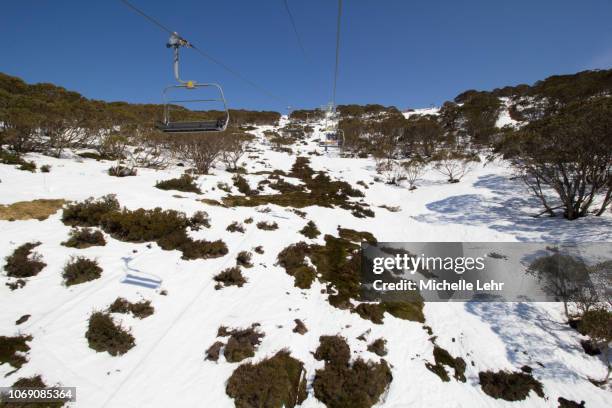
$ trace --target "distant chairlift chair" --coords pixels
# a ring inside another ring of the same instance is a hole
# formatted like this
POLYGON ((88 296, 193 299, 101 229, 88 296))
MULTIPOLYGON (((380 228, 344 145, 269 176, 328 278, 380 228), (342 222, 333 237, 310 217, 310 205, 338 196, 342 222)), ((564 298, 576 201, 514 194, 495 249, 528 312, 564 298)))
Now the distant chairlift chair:
POLYGON ((198 83, 191 80, 185 81, 180 78, 179 71, 179 47, 192 47, 191 43, 180 37, 177 33, 173 33, 170 38, 167 47, 172 48, 174 53, 173 64, 175 79, 180 83, 177 85, 170 85, 163 90, 164 116, 162 122, 157 122, 156 127, 162 131, 168 133, 192 133, 221 132, 226 130, 229 122, 229 112, 222 88, 218 83, 198 83), (202 103, 204 102, 215 102, 223 104, 224 116, 215 120, 179 121, 172 121, 170 111, 173 105, 183 103, 202 103), (168 99, 168 92, 173 89, 183 89, 191 91, 203 88, 215 88, 218 90, 219 98, 213 99, 168 99))

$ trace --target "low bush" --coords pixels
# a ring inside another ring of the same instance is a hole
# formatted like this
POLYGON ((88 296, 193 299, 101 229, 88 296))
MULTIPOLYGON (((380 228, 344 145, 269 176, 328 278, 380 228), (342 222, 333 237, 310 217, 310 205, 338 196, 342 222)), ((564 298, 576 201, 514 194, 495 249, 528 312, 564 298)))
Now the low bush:
POLYGON ((435 361, 435 365, 430 363, 426 363, 426 367, 440 377, 444 382, 451 381, 444 366, 448 366, 454 370, 454 378, 459 381, 466 382, 465 374, 466 364, 462 357, 458 357, 454 358, 444 349, 436 345, 434 347, 433 354, 435 361))
POLYGON ((63 276, 65 285, 70 286, 83 283, 97 279, 101 276, 102 270, 96 260, 92 260, 84 257, 72 257, 68 263, 64 267, 62 276, 63 276))
POLYGON ((197 230, 204 226, 210 226, 208 216, 205 212, 198 211, 189 219, 184 213, 173 210, 163 210, 159 207, 151 210, 139 209, 133 211, 125 208, 121 210, 119 204, 113 195, 109 195, 97 200, 89 199, 83 202, 69 205, 64 209, 63 220, 67 225, 94 226, 100 225, 104 231, 119 240, 130 242, 140 242, 155 241, 163 250, 181 250, 183 259, 203 259, 224 256, 227 252, 227 248, 224 242, 220 240, 211 242, 204 240, 194 240, 188 236, 187 229, 197 230))
POLYGON ((243 233, 245 232, 245 228, 244 225, 236 221, 235 221, 228 225, 226 229, 226 230, 230 232, 238 232, 243 233))
POLYGON ((218 274, 212 279, 218 283, 215 287, 216 290, 229 286, 235 286, 242 287, 246 282, 246 280, 242 274, 241 270, 239 266, 235 266, 224 270, 218 274))
POLYGON ((278 255, 278 264, 284 268, 287 274, 294 277, 295 281, 295 286, 304 289, 310 288, 316 276, 316 272, 315 269, 305 263, 305 258, 310 251, 310 246, 303 242, 298 242, 300 243, 293 244, 283 249, 278 255))
POLYGON ((230 331, 227 343, 224 349, 224 356, 228 362, 232 363, 241 361, 247 358, 255 356, 255 351, 257 347, 261 343, 261 339, 264 337, 264 333, 259 332, 257 329, 257 325, 253 325, 246 329, 238 329, 230 331))
POLYGON ((557 401, 559 403, 558 408, 585 408, 585 401, 580 401, 582 402, 578 403, 574 401, 566 399, 562 397, 559 397, 557 401))
POLYGON ((263 246, 259 245, 261 246, 258 246, 254 248, 254 252, 256 252, 258 254, 263 254, 264 252, 263 246))
POLYGON ((67 241, 60 243, 64 246, 74 248, 82 249, 94 246, 102 246, 106 245, 106 241, 102 232, 91 228, 73 228, 70 232, 69 238, 67 241))
POLYGON ((362 231, 358 231, 351 229, 338 227, 338 231, 339 237, 347 240, 353 242, 357 243, 366 242, 372 244, 376 244, 377 242, 376 238, 370 232, 362 231))
POLYGON ((256 224, 256 225, 258 229, 263 230, 269 231, 278 229, 278 224, 275 222, 269 222, 261 221, 256 224))
POLYGON ((137 174, 137 169, 133 167, 128 167, 120 165, 115 165, 117 166, 113 166, 108 169, 108 175, 116 177, 123 177, 136 176, 137 174))
POLYGON ((196 185, 197 178, 186 173, 177 178, 175 178, 162 181, 158 181, 155 185, 156 188, 164 190, 175 190, 185 192, 191 192, 201 194, 201 191, 197 184, 196 185))
POLYGON ((250 252, 246 251, 240 251, 237 256, 236 259, 237 265, 242 267, 249 268, 253 266, 252 261, 251 263, 252 258, 252 254, 250 252))
POLYGON ((100 225, 102 219, 105 215, 119 211, 121 209, 119 203, 114 195, 107 195, 98 199, 90 198, 84 201, 69 204, 64 208, 62 216, 62 222, 67 225, 74 226, 78 226, 91 227, 100 225))
POLYGON ((205 360, 215 361, 215 363, 219 359, 221 351, 224 345, 224 343, 220 341, 217 341, 211 345, 207 350, 205 354, 205 360))
POLYGON ((367 350, 381 357, 385 356, 387 353, 386 344, 386 340, 382 338, 380 338, 375 340, 375 341, 368 345, 367 350))
POLYGON ((353 309, 354 311, 360 315, 363 319, 369 320, 376 324, 383 324, 384 312, 385 312, 384 307, 377 303, 361 303, 353 309))
POLYGON ((21 335, 13 337, 0 336, 0 365, 7 364, 18 370, 21 366, 27 362, 25 355, 30 349, 28 342, 32 341, 32 336, 21 335))
POLYGON ((541 383, 528 374, 520 372, 513 372, 499 371, 497 372, 488 371, 479 373, 479 378, 482 389, 487 395, 497 399, 503 399, 509 401, 518 401, 526 399, 532 389, 538 396, 544 398, 543 388, 541 383))
POLYGON ((235 187, 237 188, 239 192, 247 196, 255 195, 258 194, 258 190, 252 190, 247 180, 242 176, 238 174, 235 174, 232 179, 235 187))
POLYGON ((119 325, 115 324, 112 318, 108 313, 100 312, 95 312, 90 316, 88 329, 85 335, 88 341, 89 347, 98 352, 107 352, 112 356, 122 355, 126 353, 135 346, 135 339, 130 333, 119 325))
POLYGON ((17 278, 28 278, 36 275, 47 265, 42 260, 41 255, 31 251, 42 243, 38 242, 35 242, 33 243, 27 243, 16 248, 12 254, 5 258, 6 262, 4 268, 7 274, 7 276, 17 278))
POLYGON ((123 298, 119 297, 109 306, 108 311, 111 313, 119 313, 124 314, 131 313, 135 318, 143 319, 150 316, 154 314, 154 308, 149 300, 132 303, 123 298))
POLYGON ((300 232, 301 234, 310 239, 314 239, 320 235, 320 231, 318 229, 316 225, 313 221, 308 221, 308 222, 300 232))
POLYGON ((263 360, 256 364, 248 363, 239 366, 232 374, 228 380, 226 387, 226 394, 234 399, 235 407, 240 408, 262 407, 269 408, 292 408, 302 403, 307 397, 304 363, 292 357, 288 351, 282 350, 272 357, 263 360))
POLYGON ((25 161, 21 163, 21 165, 17 168, 20 170, 33 172, 34 173, 35 172, 37 167, 34 161, 25 161))
MULTIPOLYGON (((47 402, 43 404, 39 403, 30 403, 26 402, 20 403, 16 402, 8 403, 4 403, 0 402, 0 408, 60 408, 65 406, 65 401, 55 401, 53 402, 47 402)), ((43 389, 51 387, 45 383, 40 375, 36 375, 34 376, 25 378, 21 378, 12 384, 12 388, 17 388, 26 389, 30 388, 37 389, 43 389)))
POLYGON ((305 324, 299 319, 294 319, 295 325, 295 326, 293 330, 294 333, 297 333, 302 335, 309 331, 308 330, 305 324))
POLYGON ((47 164, 48 165, 45 165, 41 166, 40 171, 43 173, 49 173, 51 170, 51 166, 47 164))
POLYGON ((368 362, 358 359, 350 365, 350 350, 345 340, 337 336, 321 336, 320 344, 315 353, 315 359, 326 361, 324 368, 316 370, 312 386, 316 398, 330 408, 369 408, 378 403, 381 395, 385 392, 393 378, 388 364, 383 359, 380 363, 368 362))

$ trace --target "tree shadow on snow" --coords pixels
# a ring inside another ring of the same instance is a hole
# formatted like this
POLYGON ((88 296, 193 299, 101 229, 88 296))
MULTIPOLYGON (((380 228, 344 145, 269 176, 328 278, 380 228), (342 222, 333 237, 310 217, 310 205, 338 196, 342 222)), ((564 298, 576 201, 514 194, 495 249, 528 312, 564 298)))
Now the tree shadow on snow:
POLYGON ((536 378, 558 380, 566 382, 576 382, 584 380, 574 369, 564 363, 565 359, 559 354, 578 354, 582 356, 583 352, 578 343, 571 345, 572 329, 567 325, 554 321, 541 310, 528 303, 474 302, 465 302, 465 309, 476 316, 489 325, 505 344, 507 357, 511 363, 515 365, 517 371, 524 365, 530 366, 534 371, 536 378))
POLYGON ((538 199, 530 195, 520 181, 497 175, 483 175, 474 183, 474 187, 488 190, 494 195, 470 194, 457 195, 426 204, 426 208, 432 212, 412 217, 417 221, 434 224, 464 224, 474 226, 486 226, 494 230, 514 235, 520 241, 545 241, 556 242, 585 240, 590 241, 600 241, 612 238, 611 234, 602 231, 612 231, 612 220, 593 216, 571 221, 566 220, 560 216, 556 217, 532 217, 541 210, 538 199))

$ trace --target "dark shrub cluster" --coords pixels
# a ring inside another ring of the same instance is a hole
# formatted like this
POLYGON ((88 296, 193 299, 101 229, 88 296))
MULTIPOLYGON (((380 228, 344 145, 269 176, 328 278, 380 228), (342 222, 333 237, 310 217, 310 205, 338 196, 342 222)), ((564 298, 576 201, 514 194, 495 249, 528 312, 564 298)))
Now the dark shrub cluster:
POLYGON ((479 378, 482 389, 486 394, 496 399, 500 398, 509 401, 518 401, 526 399, 532 389, 538 396, 544 398, 543 385, 529 374, 518 372, 497 371, 499 372, 486 371, 479 373, 479 378))
POLYGON ((454 358, 444 349, 436 345, 433 352, 435 361, 435 365, 430 363, 426 363, 426 367, 441 378, 445 382, 451 381, 444 366, 454 369, 454 378, 459 381, 466 382, 465 374, 466 364, 463 358, 459 357, 454 358))
POLYGON ((308 238, 313 239, 320 235, 320 231, 318 229, 316 225, 313 221, 308 221, 308 222, 300 232, 303 235, 308 238))
POLYGON ((559 403, 558 408, 585 408, 585 401, 580 401, 582 402, 578 403, 574 401, 566 399, 562 397, 559 397, 557 401, 559 403))
POLYGON ((354 408, 369 408, 378 403, 381 396, 388 387, 393 378, 388 364, 383 360, 379 363, 369 362, 359 359, 350 364, 350 349, 344 338, 337 336, 321 336, 320 344, 314 355, 316 359, 325 361, 325 367, 316 371, 313 386, 315 397, 328 407, 339 408, 349 407, 354 408))
POLYGON ((102 270, 97 261, 82 257, 72 257, 68 263, 64 267, 62 276, 63 276, 65 285, 70 286, 83 283, 97 279, 101 276, 102 270))
POLYGON ((316 276, 316 271, 310 266, 305 263, 305 257, 310 251, 310 246, 304 242, 298 242, 300 243, 293 244, 283 249, 278 255, 278 264, 284 268, 287 273, 295 278, 295 286, 304 289, 310 288, 316 276))
POLYGON ((237 265, 242 267, 249 268, 253 266, 252 262, 252 255, 250 252, 246 251, 241 251, 237 254, 236 261, 237 265))
MULTIPOLYGON (((361 282, 361 262, 358 244, 343 238, 337 238, 330 235, 324 235, 325 245, 310 245, 304 242, 295 243, 283 249, 277 256, 278 264, 284 268, 287 273, 295 278, 295 286, 304 289, 310 288, 313 281, 319 275, 322 282, 327 283, 330 294, 327 300, 335 307, 346 309, 353 309, 351 299, 359 300, 361 296, 360 292, 361 282), (309 258, 314 268, 306 262, 306 257, 309 258)), ((422 298, 416 296, 413 302, 395 301, 386 301, 377 304, 371 303, 358 305, 354 311, 364 318, 377 323, 382 323, 385 311, 398 318, 423 322, 424 318, 422 311, 423 305, 422 298)), ((352 231, 359 236, 365 236, 369 239, 375 239, 364 232, 352 231)))
POLYGON ((372 244, 377 244, 377 239, 370 232, 364 231, 358 231, 351 229, 338 227, 338 231, 339 237, 347 240, 353 242, 357 243, 366 242, 372 244))
POLYGON ((254 325, 246 329, 238 329, 230 331, 228 340, 224 350, 224 355, 227 361, 232 363, 235 362, 240 362, 246 358, 253 357, 256 349, 264 335, 256 329, 258 325, 254 325))
POLYGON ((13 337, 0 336, 0 365, 5 364, 9 364, 17 370, 28 361, 23 354, 27 353, 30 349, 27 343, 33 340, 32 336, 21 335, 13 337))
MULTIPOLYGON (((0 408, 60 408, 66 405, 64 401, 55 401, 54 402, 38 403, 27 403, 29 402, 20 403, 14 402, 5 404, 0 401, 0 408)), ((14 388, 19 388, 26 389, 30 388, 39 389, 49 388, 50 386, 45 383, 40 375, 36 375, 31 377, 23 378, 18 379, 12 386, 14 388)), ((58 385, 54 387, 60 387, 58 385)))
POLYGON ((368 345, 367 350, 381 357, 385 356, 387 353, 386 344, 386 340, 382 338, 378 338, 370 344, 368 345))
POLYGON ((108 169, 108 174, 111 176, 119 177, 123 177, 136 176, 137 174, 137 169, 133 167, 128 167, 120 165, 115 165, 117 166, 113 166, 108 169))
POLYGON ((108 214, 120 211, 120 205, 115 196, 116 195, 107 195, 98 199, 90 198, 86 199, 85 201, 69 204, 63 209, 62 220, 66 225, 91 227, 100 225, 102 218, 108 214))
POLYGON ((263 194, 247 196, 229 196, 222 199, 227 206, 243 206, 252 207, 269 204, 274 204, 285 207, 302 208, 315 205, 332 208, 339 207, 350 211, 355 216, 361 218, 374 216, 373 211, 363 202, 350 201, 350 199, 365 196, 360 190, 354 188, 347 182, 331 179, 328 175, 322 172, 316 173, 309 165, 309 159, 305 157, 298 157, 288 175, 280 171, 275 173, 274 177, 278 182, 270 183, 270 187, 278 190, 281 194, 263 194), (294 177, 299 179, 304 183, 301 185, 295 185, 280 180, 280 175, 294 177))
POLYGON ((106 245, 106 241, 102 232, 91 228, 73 228, 70 232, 69 239, 61 244, 67 247, 82 249, 94 246, 102 246, 106 245))
POLYGON ((262 407, 269 408, 292 408, 302 403, 307 397, 305 372, 303 363, 292 357, 288 351, 282 350, 272 357, 263 360, 257 364, 247 363, 239 366, 233 373, 227 382, 226 389, 227 395, 234 399, 235 407, 240 408, 262 407))
POLYGON ((132 303, 124 298, 119 297, 109 306, 108 311, 111 313, 119 313, 124 314, 131 313, 135 317, 141 319, 151 316, 154 312, 154 308, 149 300, 132 303))
POLYGON ((122 355, 126 353, 135 346, 135 340, 131 333, 115 323, 109 313, 95 312, 90 316, 88 329, 85 335, 88 341, 89 347, 98 352, 107 352, 112 356, 122 355))
POLYGON ((200 194, 201 190, 196 183, 197 178, 194 177, 189 174, 185 173, 178 178, 175 178, 162 181, 158 181, 155 185, 156 188, 164 190, 175 190, 185 192, 191 192, 200 194))
POLYGON ((246 280, 242 274, 241 270, 239 266, 235 266, 224 270, 212 278, 218 283, 214 286, 216 290, 229 286, 235 286, 242 287, 246 282, 246 280))
POLYGON ((212 242, 204 240, 194 240, 188 236, 187 229, 197 230, 204 226, 209 227, 208 215, 201 211, 197 212, 189 219, 184 213, 173 210, 163 210, 159 207, 151 210, 141 209, 133 210, 121 209, 114 196, 109 195, 97 200, 89 199, 83 202, 69 205, 64 209, 63 220, 67 225, 101 226, 103 230, 115 238, 123 241, 138 242, 155 241, 163 250, 180 250, 183 254, 183 259, 202 259, 224 256, 227 252, 227 248, 224 242, 220 240, 212 242))
POLYGON ((236 221, 233 222, 227 226, 226 230, 230 232, 238 232, 243 233, 245 232, 245 228, 243 224, 236 221))
POLYGON ((308 330, 306 326, 301 319, 294 319, 295 325, 293 332, 296 333, 303 335, 307 332, 308 332, 308 330))
POLYGON ((238 174, 235 174, 232 179, 235 187, 237 188, 239 192, 247 196, 255 195, 258 194, 258 190, 252 190, 247 180, 242 176, 238 174))
POLYGON ((258 229, 263 230, 270 231, 278 229, 278 224, 275 222, 269 222, 261 221, 256 224, 256 225, 258 229))
POLYGON ((7 274, 7 276, 17 278, 28 278, 36 275, 47 265, 42 261, 42 257, 37 253, 31 251, 35 248, 40 245, 39 241, 34 243, 27 243, 22 245, 15 249, 15 251, 5 259, 6 261, 4 268, 7 274))

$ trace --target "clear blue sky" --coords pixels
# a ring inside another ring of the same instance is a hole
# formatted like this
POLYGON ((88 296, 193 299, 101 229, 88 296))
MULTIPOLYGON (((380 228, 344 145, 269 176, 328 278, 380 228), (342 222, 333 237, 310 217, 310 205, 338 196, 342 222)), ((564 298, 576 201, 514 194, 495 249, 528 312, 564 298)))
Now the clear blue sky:
MULTIPOLYGON (((344 7, 338 103, 379 103, 406 108, 439 104, 470 88, 483 89, 538 80, 552 74, 571 73, 584 69, 612 67, 612 0, 516 0, 510 1, 476 0, 415 1, 399 0, 344 0, 344 7)), ((116 0, 6 0, 0 4, 0 71, 21 77, 30 82, 51 82, 79 92, 90 98, 136 102, 159 102, 161 88, 173 81, 170 66, 171 52, 164 47, 167 35, 116 0)), ((335 38, 336 2, 332 0, 288 0, 307 54, 302 55, 281 0, 131 0, 139 7, 211 54, 297 107, 316 107, 331 100, 335 38)), ((193 52, 185 51, 184 76, 201 81, 217 81, 223 85, 230 105, 235 108, 283 110, 286 106, 257 91, 193 52)))

